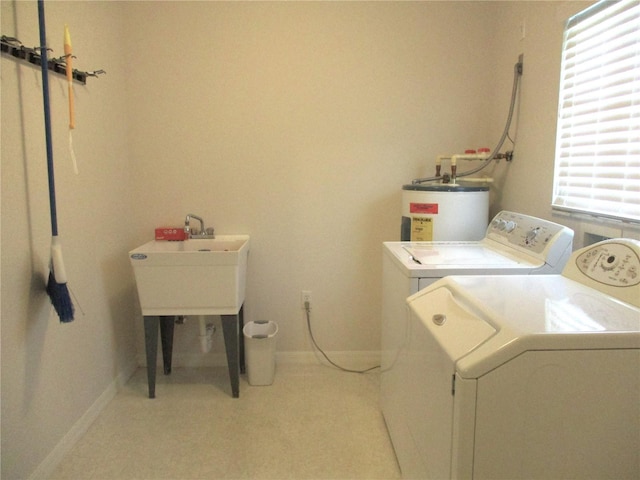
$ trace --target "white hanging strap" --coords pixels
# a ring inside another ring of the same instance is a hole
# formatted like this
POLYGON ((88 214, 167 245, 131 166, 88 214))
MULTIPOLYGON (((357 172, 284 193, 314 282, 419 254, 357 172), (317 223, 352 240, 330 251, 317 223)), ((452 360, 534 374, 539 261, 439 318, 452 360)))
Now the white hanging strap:
POLYGON ((72 161, 74 172, 77 176, 79 174, 78 165, 77 167, 77 162, 73 146, 72 131, 70 128, 69 133, 69 148, 70 154, 72 161))

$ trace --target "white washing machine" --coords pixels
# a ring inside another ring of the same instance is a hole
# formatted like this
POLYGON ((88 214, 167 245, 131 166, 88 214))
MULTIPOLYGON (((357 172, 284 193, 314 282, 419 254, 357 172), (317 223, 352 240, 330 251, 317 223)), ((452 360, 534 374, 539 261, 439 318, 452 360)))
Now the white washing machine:
POLYGON ((605 241, 575 252, 561 275, 457 276, 446 277, 407 299, 409 323, 408 342, 393 367, 402 374, 397 386, 401 390, 404 413, 393 441, 404 478, 429 479, 640 479, 640 241, 618 239, 605 241))
POLYGON ((409 341, 408 322, 406 314, 406 298, 447 275, 528 274, 547 274, 560 273, 571 254, 573 237, 573 231, 567 227, 527 215, 507 211, 503 211, 495 216, 487 229, 485 238, 479 241, 415 242, 384 242, 383 247, 383 269, 381 351, 381 407, 394 445, 401 429, 399 421, 403 418, 405 408, 402 401, 406 393, 401 385, 403 379, 394 365, 401 350, 409 341))

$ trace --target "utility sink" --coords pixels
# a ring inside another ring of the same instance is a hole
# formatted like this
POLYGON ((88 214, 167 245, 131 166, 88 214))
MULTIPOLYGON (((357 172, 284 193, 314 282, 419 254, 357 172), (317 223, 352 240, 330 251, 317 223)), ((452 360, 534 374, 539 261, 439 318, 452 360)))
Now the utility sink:
POLYGON ((250 239, 249 235, 217 235, 215 239, 203 239, 193 238, 183 241, 151 241, 129 252, 129 256, 134 271, 142 313, 146 316, 165 315, 236 315, 245 300, 246 273, 250 239))

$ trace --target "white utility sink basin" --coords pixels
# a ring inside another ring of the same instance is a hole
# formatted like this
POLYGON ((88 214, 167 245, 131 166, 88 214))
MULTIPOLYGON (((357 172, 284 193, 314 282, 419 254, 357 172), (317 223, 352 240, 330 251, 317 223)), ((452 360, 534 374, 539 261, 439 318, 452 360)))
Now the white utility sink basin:
POLYGON ((250 240, 249 235, 217 235, 215 239, 190 239, 183 241, 151 241, 129 252, 130 261, 133 267, 142 311, 144 316, 165 315, 230 315, 237 314, 244 301, 245 293, 247 263, 250 240))

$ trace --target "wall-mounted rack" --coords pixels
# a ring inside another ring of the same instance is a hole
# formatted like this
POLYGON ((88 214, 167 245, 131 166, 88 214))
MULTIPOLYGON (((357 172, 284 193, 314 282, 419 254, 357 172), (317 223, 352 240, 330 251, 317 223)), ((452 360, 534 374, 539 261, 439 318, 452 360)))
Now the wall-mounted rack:
MULTIPOLYGON (((2 53, 17 59, 22 60, 37 66, 41 66, 41 58, 40 47, 30 48, 26 47, 17 39, 13 37, 9 37, 2 35, 0 39, 0 47, 2 53)), ((72 74, 75 81, 85 85, 87 77, 96 77, 107 72, 103 70, 89 71, 81 71, 73 68, 72 74)), ((66 76, 66 57, 55 58, 48 60, 48 69, 58 74, 66 76)))

